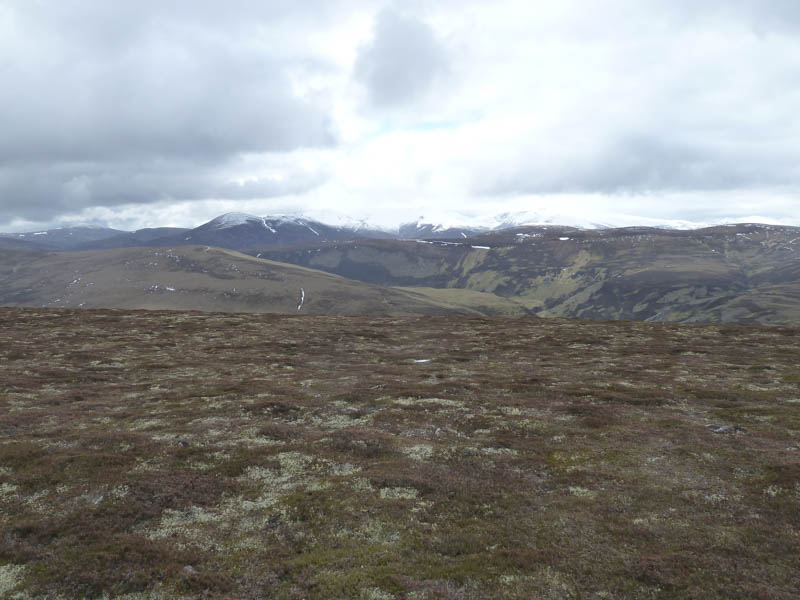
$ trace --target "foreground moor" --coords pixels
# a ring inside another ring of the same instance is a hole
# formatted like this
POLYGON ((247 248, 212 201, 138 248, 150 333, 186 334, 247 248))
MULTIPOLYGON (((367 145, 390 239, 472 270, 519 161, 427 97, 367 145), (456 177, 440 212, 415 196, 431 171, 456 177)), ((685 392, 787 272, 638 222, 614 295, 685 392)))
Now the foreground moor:
POLYGON ((798 329, 749 325, 708 325, 469 316, 377 317, 314 316, 85 309, 2 308, 0 316, 0 598, 360 598, 364 599, 593 598, 796 598, 800 583, 800 448, 798 329))

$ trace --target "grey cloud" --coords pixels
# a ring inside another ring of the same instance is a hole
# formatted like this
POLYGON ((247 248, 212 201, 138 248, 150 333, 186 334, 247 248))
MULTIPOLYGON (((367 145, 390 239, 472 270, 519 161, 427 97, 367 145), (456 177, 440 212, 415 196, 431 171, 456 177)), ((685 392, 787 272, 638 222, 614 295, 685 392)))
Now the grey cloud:
POLYGON ((246 200, 304 193, 324 183, 327 174, 321 172, 289 171, 280 179, 265 178, 246 181, 241 185, 231 182, 224 169, 204 167, 193 162, 168 160, 164 161, 150 161, 133 169, 129 163, 59 163, 46 166, 30 165, 0 168, 0 223, 19 218, 44 223, 67 213, 76 213, 94 206, 114 207, 121 205, 211 199, 246 200))
POLYGON ((595 193, 608 194, 742 190, 761 186, 770 187, 793 186, 800 180, 800 151, 783 147, 766 149, 760 144, 715 145, 713 141, 671 139, 665 131, 651 134, 622 136, 599 146, 589 153, 572 155, 561 153, 551 156, 534 153, 504 170, 500 169, 488 177, 485 170, 475 185, 475 192, 490 195, 561 193, 595 193))
POLYGON ((286 20, 330 18, 321 1, 293 10, 288 2, 264 2, 254 11, 245 11, 244 2, 115 2, 111 4, 74 0, 53 3, 11 2, 0 8, 0 54, 14 59, 0 62, 0 132, 0 218, 23 217, 40 220, 94 205, 112 206, 128 202, 153 202, 166 198, 196 198, 259 193, 267 197, 319 184, 316 180, 300 184, 229 187, 225 182, 225 166, 244 153, 280 153, 308 147, 330 147, 336 144, 328 102, 323 95, 305 99, 295 95, 287 70, 300 67, 310 72, 325 72, 327 65, 294 49, 287 58, 275 44, 286 20), (320 14, 315 16, 312 9, 319 4, 320 14))
POLYGON ((366 87, 371 105, 378 108, 403 105, 423 95, 447 68, 446 52, 430 26, 420 20, 403 16, 393 10, 388 9, 381 12, 376 18, 373 41, 361 49, 355 67, 355 76, 366 87))
MULTIPOLYGON (((71 42, 74 33, 61 37, 65 23, 51 23, 52 29, 34 32, 42 45, 8 66, 3 73, 4 88, 13 91, 0 98, 0 162, 60 160, 95 160, 125 156, 208 156, 215 159, 239 152, 277 151, 334 144, 327 107, 294 97, 283 64, 270 56, 253 52, 248 44, 231 36, 214 36, 210 31, 171 27, 168 21, 149 27, 141 24, 135 39, 98 48, 71 42)), ((90 29, 86 37, 98 33, 90 29)))
POLYGON ((702 2, 697 2, 693 0, 656 0, 687 22, 708 21, 733 21, 738 22, 748 27, 757 33, 779 32, 779 33, 795 31, 800 27, 800 4, 795 0, 706 0, 702 2))

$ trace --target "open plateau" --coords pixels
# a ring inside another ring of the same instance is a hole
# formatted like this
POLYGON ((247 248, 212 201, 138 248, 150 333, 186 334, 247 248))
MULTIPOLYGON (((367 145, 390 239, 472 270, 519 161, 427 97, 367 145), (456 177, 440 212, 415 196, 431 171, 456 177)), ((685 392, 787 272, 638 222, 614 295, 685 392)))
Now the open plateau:
POLYGON ((265 218, 234 214, 220 217, 195 229, 160 228, 135 232, 80 228, 2 235, 0 247, 0 599, 90 598, 466 600, 489 598, 715 599, 794 600, 800 587, 800 228, 755 223, 697 229, 591 228, 509 222, 500 227, 450 227, 419 223, 391 232, 360 226, 336 227, 300 218, 265 218))

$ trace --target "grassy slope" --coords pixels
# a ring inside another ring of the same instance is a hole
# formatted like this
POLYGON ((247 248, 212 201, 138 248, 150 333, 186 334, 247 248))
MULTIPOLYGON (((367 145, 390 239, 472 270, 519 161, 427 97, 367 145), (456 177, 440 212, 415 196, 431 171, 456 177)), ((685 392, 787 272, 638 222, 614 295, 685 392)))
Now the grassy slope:
POLYGON ((0 273, 0 303, 8 305, 67 307, 100 307, 259 312, 297 312, 302 290, 306 293, 301 312, 315 314, 439 314, 450 313, 475 314, 474 310, 440 303, 417 294, 374 286, 305 268, 258 259, 232 251, 200 246, 170 248, 136 248, 47 254, 31 259, 11 261, 10 255, 3 263, 16 265, 0 273))
POLYGON ((34 598, 122 596, 130 598, 643 598, 795 598, 800 582, 797 538, 800 525, 800 373, 797 359, 798 329, 525 319, 300 317, 201 313, 0 309, 0 557, 0 592, 34 598), (713 433, 711 424, 739 426, 736 433, 713 433))

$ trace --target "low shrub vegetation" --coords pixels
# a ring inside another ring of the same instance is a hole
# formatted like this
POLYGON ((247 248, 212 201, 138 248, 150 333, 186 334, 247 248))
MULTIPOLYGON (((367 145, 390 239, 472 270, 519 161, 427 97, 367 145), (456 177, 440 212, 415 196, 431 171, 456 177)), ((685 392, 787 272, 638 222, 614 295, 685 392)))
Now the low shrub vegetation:
POLYGON ((800 587, 800 371, 798 330, 760 327, 464 317, 376 318, 94 310, 0 309, 0 590, 0 598, 252 598, 465 599, 492 598, 791 599, 800 587))

